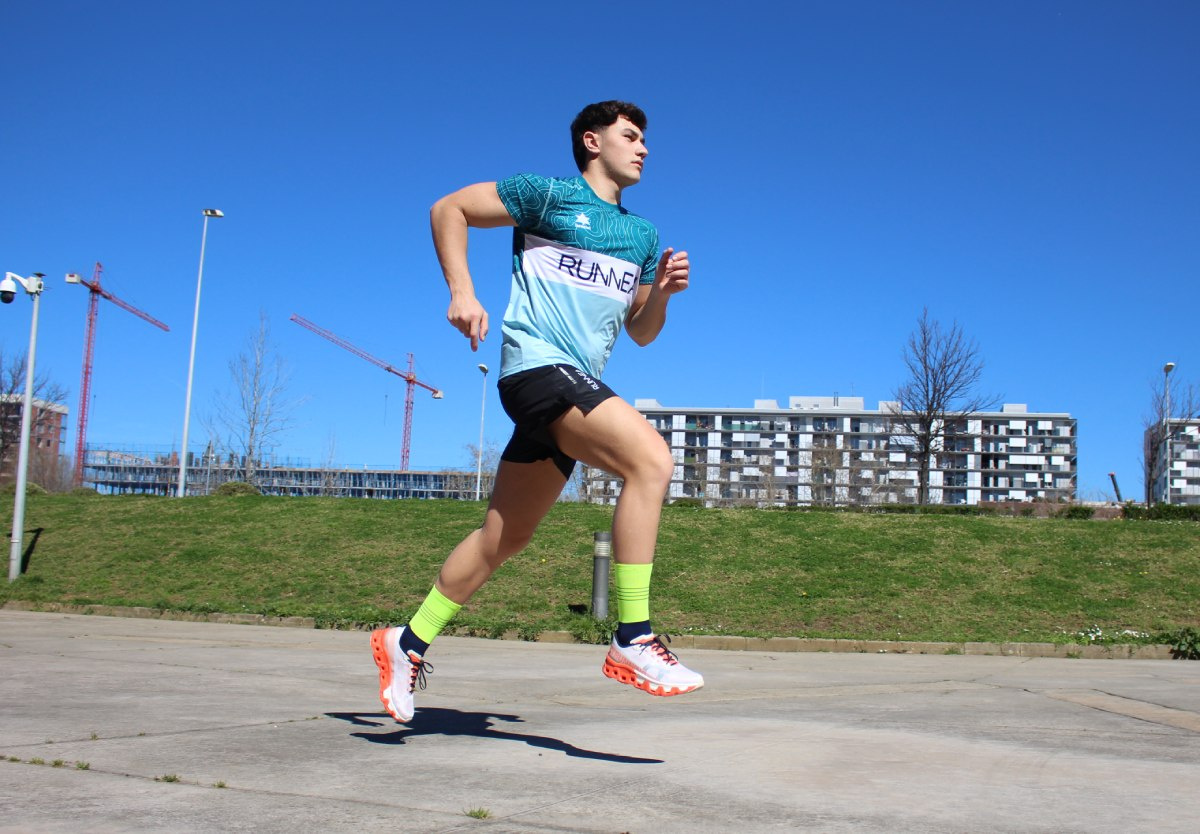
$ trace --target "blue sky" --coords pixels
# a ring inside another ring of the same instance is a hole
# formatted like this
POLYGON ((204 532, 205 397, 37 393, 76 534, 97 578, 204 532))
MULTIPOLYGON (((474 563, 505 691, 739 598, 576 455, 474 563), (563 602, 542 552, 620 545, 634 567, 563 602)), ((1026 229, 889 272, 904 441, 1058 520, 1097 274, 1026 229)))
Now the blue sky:
MULTIPOLYGON (((480 426, 480 361, 498 369, 500 319, 508 296, 509 232, 474 232, 470 254, 479 294, 498 327, 477 355, 444 320, 448 298, 428 235, 428 206, 447 191, 519 172, 574 175, 566 126, 585 102, 616 97, 638 102, 650 115, 648 168, 624 204, 658 223, 664 244, 690 251, 693 287, 673 301, 667 331, 645 350, 622 337, 605 378, 625 398, 654 397, 664 404, 742 407, 795 394, 861 396, 871 408, 904 380, 900 352, 924 306, 941 322, 957 321, 982 350, 985 392, 1039 411, 1067 411, 1079 419, 1080 498, 1103 498, 1116 470, 1125 497, 1141 497, 1140 438, 1153 386, 1170 360, 1180 383, 1200 381, 1195 289, 1200 268, 1200 107, 1200 6, 1193 2, 876 2, 565 4, 314 2, 1 3, 0 269, 46 273, 37 365, 69 389, 73 434, 88 293, 61 278, 103 262, 105 287, 171 326, 166 334, 104 301, 99 312, 89 442, 167 448, 180 440, 203 207, 226 212, 209 226, 193 403, 192 441, 229 380, 228 365, 265 312, 299 404, 279 454, 356 465, 399 465, 404 383, 288 321, 296 312, 399 367, 414 352, 418 377, 446 390, 440 402, 417 390, 412 467, 466 466, 480 426)), ((0 348, 8 355, 27 346, 29 303, 0 308, 0 348)), ((491 374, 486 407, 486 440, 501 445, 509 434, 491 374)))

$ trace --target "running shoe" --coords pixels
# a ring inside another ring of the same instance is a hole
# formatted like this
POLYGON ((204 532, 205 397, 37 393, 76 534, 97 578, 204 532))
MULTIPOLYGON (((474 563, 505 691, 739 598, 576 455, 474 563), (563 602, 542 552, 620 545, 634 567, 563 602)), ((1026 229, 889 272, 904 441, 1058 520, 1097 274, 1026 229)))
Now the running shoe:
POLYGON ((675 653, 668 649, 660 636, 651 634, 637 638, 627 647, 622 647, 613 639, 602 668, 604 674, 622 683, 630 685, 656 696, 673 696, 693 691, 703 686, 703 677, 680 663, 675 653))
POLYGON ((380 674, 380 699, 386 710, 397 722, 405 723, 411 720, 414 714, 414 691, 417 687, 426 689, 426 673, 434 671, 432 665, 424 661, 421 656, 414 652, 403 653, 400 647, 400 636, 405 627, 393 627, 374 630, 371 635, 372 653, 380 674))

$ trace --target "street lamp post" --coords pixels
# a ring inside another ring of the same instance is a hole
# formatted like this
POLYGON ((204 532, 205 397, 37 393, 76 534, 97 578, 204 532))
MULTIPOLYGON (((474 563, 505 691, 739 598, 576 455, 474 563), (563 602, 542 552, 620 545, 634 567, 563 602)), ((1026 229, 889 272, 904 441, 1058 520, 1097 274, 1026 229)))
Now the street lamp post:
POLYGON ((203 225, 196 293, 185 402, 185 410, 180 458, 177 497, 183 498, 186 494, 186 481, 187 451, 191 400, 200 302, 208 219, 224 217, 223 212, 217 209, 203 209, 203 225))
POLYGON ((477 366, 483 376, 483 380, 481 400, 481 409, 479 443, 477 450, 477 469, 476 490, 475 501, 481 500, 482 461, 484 422, 484 411, 486 403, 487 381, 487 376, 489 369, 487 365, 481 363, 477 366))
POLYGON ((16 483, 8 581, 13 582, 20 576, 23 551, 23 535, 29 448, 32 420, 32 397, 34 382, 38 319, 41 292, 44 288, 43 273, 35 273, 26 279, 9 272, 0 284, 0 302, 9 303, 13 301, 18 283, 32 298, 33 305, 22 412, 16 483))
POLYGON ((1171 504, 1170 495, 1171 445, 1171 416, 1169 376, 1176 364, 1172 362, 1168 362, 1163 366, 1165 403, 1164 416, 1164 436, 1165 448, 1164 471, 1164 503, 1171 504))

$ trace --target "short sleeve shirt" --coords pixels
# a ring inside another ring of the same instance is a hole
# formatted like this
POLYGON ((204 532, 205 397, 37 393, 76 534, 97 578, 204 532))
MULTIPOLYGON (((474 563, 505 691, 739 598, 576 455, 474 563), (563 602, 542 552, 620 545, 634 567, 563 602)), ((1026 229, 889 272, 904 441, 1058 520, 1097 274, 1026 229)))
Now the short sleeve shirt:
POLYGON ((560 179, 524 174, 497 182, 498 195, 516 223, 513 239, 512 291, 502 326, 501 377, 550 364, 571 364, 599 379, 640 284, 652 283, 658 256, 658 234, 653 224, 621 207, 601 200, 582 177, 560 179))

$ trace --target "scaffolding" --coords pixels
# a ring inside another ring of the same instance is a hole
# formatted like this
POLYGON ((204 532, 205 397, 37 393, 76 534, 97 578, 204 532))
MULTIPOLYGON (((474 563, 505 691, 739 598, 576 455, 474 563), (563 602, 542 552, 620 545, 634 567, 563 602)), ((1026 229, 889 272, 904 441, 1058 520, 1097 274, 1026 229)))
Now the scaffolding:
MULTIPOLYGON (((435 499, 474 500, 476 496, 476 472, 460 470, 400 471, 394 469, 363 467, 312 466, 304 462, 265 460, 252 466, 254 485, 265 495, 300 497, 337 497, 383 499, 435 499)), ((122 450, 89 448, 86 452, 83 481, 105 494, 141 494, 169 496, 176 493, 180 462, 177 451, 122 450)), ((201 454, 188 454, 186 481, 188 495, 208 495, 225 483, 245 480, 245 460, 229 453, 221 454, 209 450, 201 454)), ((491 495, 495 473, 484 472, 482 478, 482 496, 491 495)))

